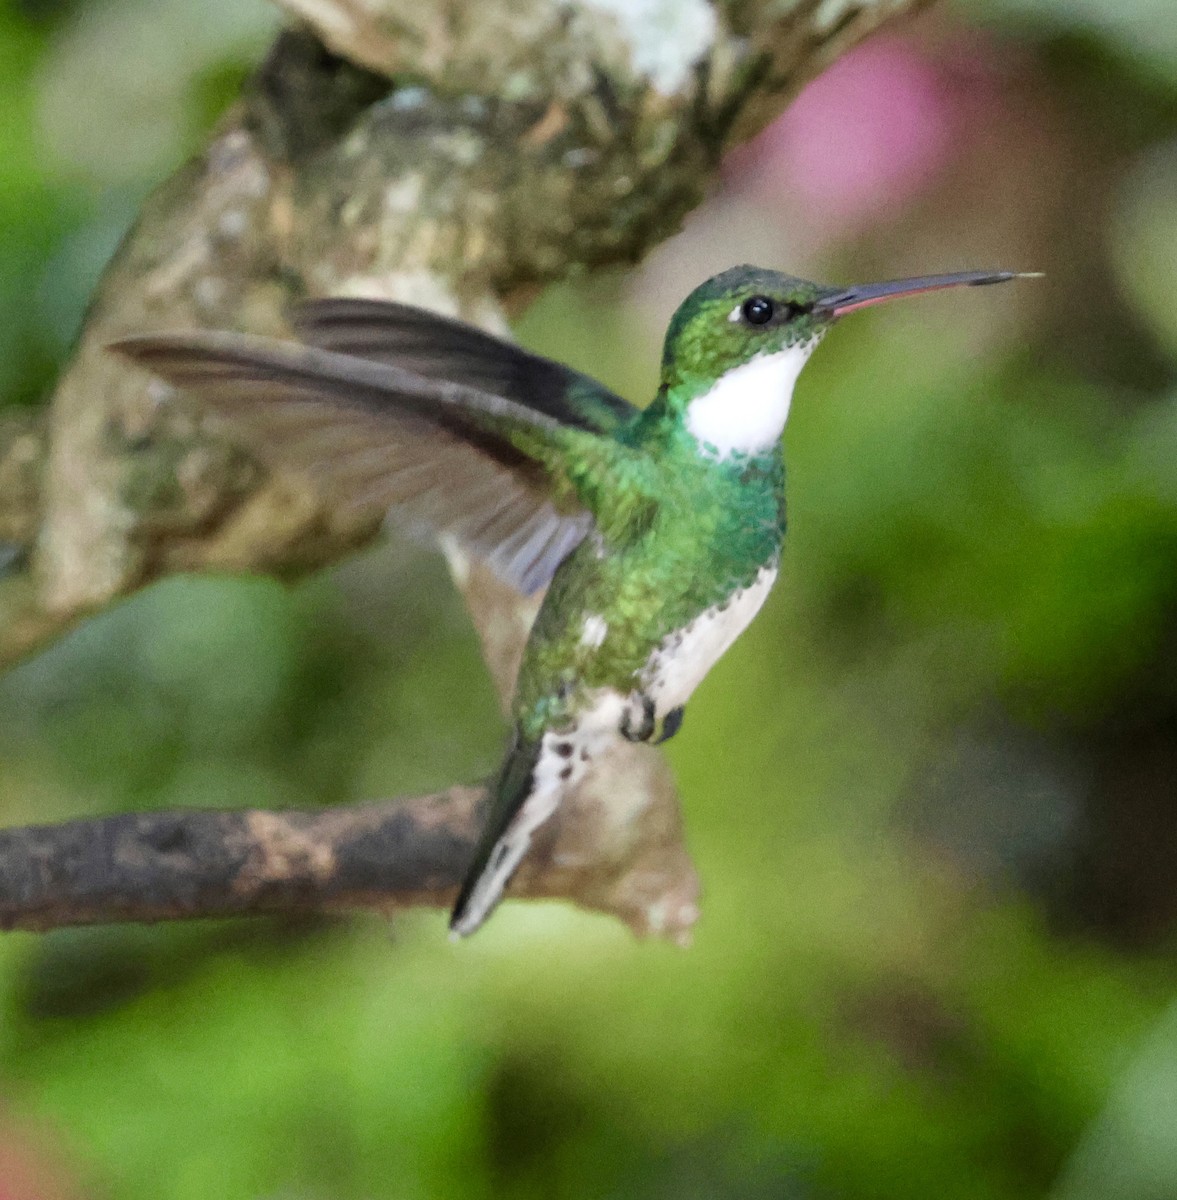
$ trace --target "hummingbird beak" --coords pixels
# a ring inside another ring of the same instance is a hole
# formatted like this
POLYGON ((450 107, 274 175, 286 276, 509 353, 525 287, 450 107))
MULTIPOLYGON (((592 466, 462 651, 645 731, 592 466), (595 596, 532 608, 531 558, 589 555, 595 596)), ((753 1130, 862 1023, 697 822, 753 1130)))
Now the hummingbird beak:
POLYGON ((938 290, 962 286, 982 286, 1006 282, 1014 279, 1040 277, 1040 273, 996 272, 971 271, 952 274, 937 275, 854 286, 831 292, 815 301, 814 311, 826 313, 835 318, 860 309, 888 301, 938 290))

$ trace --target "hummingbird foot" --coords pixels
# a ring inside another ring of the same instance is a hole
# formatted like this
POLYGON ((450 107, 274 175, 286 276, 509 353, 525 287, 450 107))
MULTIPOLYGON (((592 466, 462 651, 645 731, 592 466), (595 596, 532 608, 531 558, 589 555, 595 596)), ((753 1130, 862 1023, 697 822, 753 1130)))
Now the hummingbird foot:
POLYGON ((649 742, 654 736, 657 729, 656 706, 652 697, 644 693, 633 693, 620 721, 619 730, 622 736, 630 742, 649 742))
POLYGON ((620 734, 629 741, 660 745, 675 735, 682 726, 685 710, 681 705, 669 710, 662 719, 658 719, 656 703, 647 693, 635 693, 623 714, 619 727, 620 734))
POLYGON ((663 720, 661 730, 657 737, 653 739, 653 744, 659 745, 667 741, 676 735, 682 727, 685 714, 685 707, 680 705, 668 711, 663 720))

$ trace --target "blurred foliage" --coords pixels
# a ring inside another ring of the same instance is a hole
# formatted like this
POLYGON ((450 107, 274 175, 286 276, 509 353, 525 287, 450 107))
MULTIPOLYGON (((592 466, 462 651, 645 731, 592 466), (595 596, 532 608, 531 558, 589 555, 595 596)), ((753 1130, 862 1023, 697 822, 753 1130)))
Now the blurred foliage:
MULTIPOLYGON (((1048 280, 862 315, 831 336, 803 380, 789 434, 791 534, 782 581, 763 615, 703 686, 671 751, 708 895, 693 950, 636 944, 613 924, 554 905, 507 906, 471 944, 448 946, 440 914, 408 914, 394 922, 270 922, 68 932, 0 941, 0 1164, 22 1158, 0 1196, 353 1200, 454 1196, 751 1197, 1160 1199, 1177 1195, 1177 1035, 1174 1024, 1177 804, 1177 27, 1168 0, 962 0, 948 17, 917 22, 908 43, 937 64, 957 62, 970 105, 950 164, 868 233, 797 241, 804 214, 734 171, 718 198, 633 281, 609 277, 552 290, 521 323, 523 340, 598 373, 635 398, 650 394, 660 326, 688 282, 740 255, 834 278, 969 265, 1043 268, 1048 280), (1041 128, 1052 132, 1040 169, 1003 168, 1041 128), (1018 101, 989 109, 982 63, 1018 101)), ((476 779, 494 767, 503 731, 472 632, 435 557, 396 541, 294 589, 261 579, 177 578, 122 604, 0 681, 0 804, 8 824, 149 806, 337 803, 476 779)), ((98 270, 151 183, 196 144, 262 50, 274 16, 262 4, 36 3, 0 5, 0 404, 38 403, 66 354, 98 270)))

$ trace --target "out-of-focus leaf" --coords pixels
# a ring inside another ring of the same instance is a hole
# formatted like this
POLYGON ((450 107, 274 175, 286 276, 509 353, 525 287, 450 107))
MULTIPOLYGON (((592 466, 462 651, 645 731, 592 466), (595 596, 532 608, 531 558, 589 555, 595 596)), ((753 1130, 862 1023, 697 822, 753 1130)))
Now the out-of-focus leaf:
POLYGON ((1050 33, 1080 35, 1109 43, 1147 67, 1150 71, 1177 82, 1177 27, 1172 18, 1172 7, 1168 0, 971 0, 974 11, 989 17, 999 16, 1006 20, 1013 19, 1050 33))
POLYGON ((1167 349, 1177 358, 1177 141, 1151 148, 1123 182, 1114 241, 1119 278, 1129 298, 1167 349))
POLYGON ((215 93, 228 102, 235 73, 226 66, 257 61, 277 24, 276 10, 258 0, 214 0, 194 6, 181 0, 116 0, 83 8, 75 22, 57 38, 40 72, 40 113, 44 138, 57 170, 66 176, 104 185, 144 185, 173 167, 203 123, 191 109, 198 100, 201 118, 207 118, 215 93), (111 70, 112 63, 133 64, 134 70, 111 70), (223 84, 210 93, 210 82, 218 78, 223 84))
POLYGON ((1172 1118, 1177 1109, 1177 1005, 1169 1009, 1140 1043, 1131 1063, 1118 1079, 1106 1108, 1084 1137, 1052 1195, 1053 1200, 1165 1200, 1177 1193, 1177 1123, 1172 1118))

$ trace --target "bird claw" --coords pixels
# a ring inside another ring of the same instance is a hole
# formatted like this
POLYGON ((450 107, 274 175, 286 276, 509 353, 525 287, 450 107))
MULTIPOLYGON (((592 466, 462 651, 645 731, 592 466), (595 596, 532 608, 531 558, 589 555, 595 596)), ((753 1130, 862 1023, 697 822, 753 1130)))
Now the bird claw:
POLYGON ((676 734, 682 726, 685 710, 681 705, 669 711, 660 722, 657 717, 656 706, 652 698, 644 694, 636 694, 623 714, 619 729, 623 737, 632 742, 658 745, 668 740, 676 734))
POLYGON ((619 730, 623 737, 632 742, 649 742, 656 731, 656 708, 653 699, 647 695, 639 693, 632 696, 629 704, 622 715, 619 730))
POLYGON ((653 744, 659 745, 667 741, 676 735, 682 727, 686 709, 681 705, 668 711, 663 719, 660 733, 653 740, 653 744))

